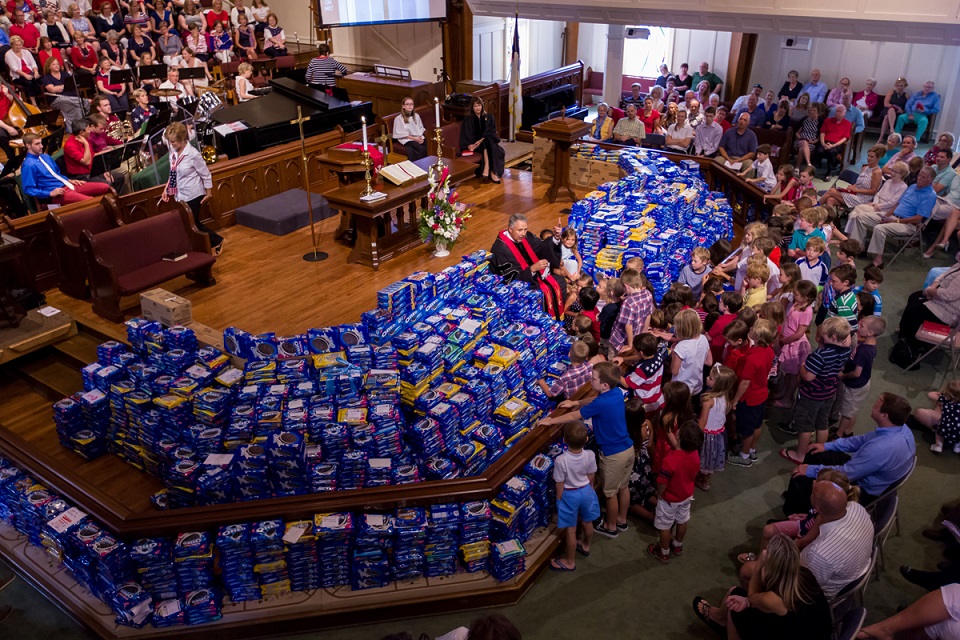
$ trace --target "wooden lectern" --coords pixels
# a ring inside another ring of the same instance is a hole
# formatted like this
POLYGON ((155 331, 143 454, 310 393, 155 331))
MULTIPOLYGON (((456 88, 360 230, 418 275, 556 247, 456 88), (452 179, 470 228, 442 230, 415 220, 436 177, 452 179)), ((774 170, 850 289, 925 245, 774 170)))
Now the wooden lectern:
POLYGON ((550 203, 554 203, 560 190, 565 188, 572 201, 576 201, 577 197, 570 185, 570 146, 590 131, 590 125, 580 119, 562 117, 549 120, 533 127, 537 135, 545 139, 553 140, 554 146, 554 174, 552 184, 548 190, 547 196, 550 203))

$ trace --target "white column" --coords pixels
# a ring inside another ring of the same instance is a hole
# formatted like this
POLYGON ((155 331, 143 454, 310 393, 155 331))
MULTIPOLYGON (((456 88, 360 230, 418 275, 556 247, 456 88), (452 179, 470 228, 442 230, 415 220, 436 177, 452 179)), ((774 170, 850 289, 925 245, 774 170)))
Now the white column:
POLYGON ((613 107, 618 107, 622 89, 624 38, 624 25, 611 24, 608 28, 607 35, 607 54, 604 75, 604 87, 603 100, 613 107))
MULTIPOLYGON (((942 78, 937 77, 936 88, 941 97, 941 110, 936 119, 934 125, 935 131, 931 131, 930 138, 935 143, 937 135, 942 132, 957 132, 960 126, 960 78, 954 73, 942 78)), ((947 54, 948 59, 952 54, 953 60, 952 66, 948 64, 941 67, 946 69, 951 68, 955 69, 960 68, 960 47, 946 47, 953 52, 947 54)), ((955 145, 954 149, 955 153, 959 145, 955 145)))

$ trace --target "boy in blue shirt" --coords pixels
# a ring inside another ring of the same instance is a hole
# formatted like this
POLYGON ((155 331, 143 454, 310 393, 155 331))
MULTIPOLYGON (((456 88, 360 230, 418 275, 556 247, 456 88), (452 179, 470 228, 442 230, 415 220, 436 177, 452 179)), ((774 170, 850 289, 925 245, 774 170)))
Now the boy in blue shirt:
POLYGON ((795 259, 800 258, 805 251, 807 242, 811 237, 818 237, 826 242, 826 237, 823 231, 819 229, 820 219, 820 210, 817 206, 800 212, 796 227, 793 233, 791 241, 788 249, 788 255, 795 259))
POLYGON ((884 278, 883 271, 874 265, 870 265, 863 270, 864 285, 853 288, 855 293, 863 291, 871 295, 875 301, 873 316, 882 316, 882 299, 878 289, 884 278))
POLYGON ((636 454, 626 426, 624 395, 620 388, 622 380, 620 369, 612 362, 601 362, 594 366, 591 379, 592 389, 600 394, 589 400, 566 400, 557 406, 561 409, 573 409, 568 413, 542 419, 539 424, 550 425, 577 421, 583 419, 592 419, 594 436, 600 449, 600 462, 599 466, 606 505, 606 516, 595 523, 596 532, 609 538, 616 538, 619 532, 628 529, 626 517, 629 506, 629 481, 636 454))

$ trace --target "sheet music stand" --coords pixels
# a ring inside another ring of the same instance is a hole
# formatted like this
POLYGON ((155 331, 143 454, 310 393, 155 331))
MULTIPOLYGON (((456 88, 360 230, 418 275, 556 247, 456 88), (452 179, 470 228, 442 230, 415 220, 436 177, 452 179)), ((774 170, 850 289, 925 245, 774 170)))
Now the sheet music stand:
POLYGON ((28 115, 24 124, 23 129, 29 129, 42 126, 50 130, 54 128, 61 113, 57 110, 49 110, 47 111, 41 111, 37 113, 28 115))
POLYGON ((26 156, 26 152, 14 155, 6 160, 8 161, 3 166, 2 170, 0 170, 0 180, 14 173, 21 165, 26 156))
POLYGON ((255 74, 260 75, 261 76, 265 70, 271 77, 277 66, 277 61, 273 58, 267 59, 259 59, 250 61, 255 74))
POLYGON ((140 80, 166 80, 168 65, 160 63, 156 64, 146 65, 138 67, 140 80))
POLYGON ((205 68, 200 67, 195 68, 179 68, 179 77, 182 84, 186 80, 202 80, 206 78, 205 68))
POLYGON ((99 176, 105 173, 113 170, 119 167, 123 161, 125 150, 129 145, 125 144, 116 148, 104 151, 94 156, 91 167, 90 176, 99 176))
POLYGON ((63 139, 65 131, 65 127, 60 127, 42 139, 44 153, 53 154, 63 146, 63 139))
POLYGON ((132 69, 111 69, 109 76, 109 81, 110 85, 132 83, 137 83, 132 69))

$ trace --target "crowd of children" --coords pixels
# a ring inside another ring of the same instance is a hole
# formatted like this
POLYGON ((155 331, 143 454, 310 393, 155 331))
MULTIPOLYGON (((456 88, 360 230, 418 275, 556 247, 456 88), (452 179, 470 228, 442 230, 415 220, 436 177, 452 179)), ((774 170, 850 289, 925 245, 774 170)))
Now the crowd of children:
MULTIPOLYGON (((566 424, 564 435, 568 448, 555 473, 564 533, 564 549, 551 568, 573 571, 577 554, 588 556, 593 532, 612 538, 627 528, 628 513, 652 522, 659 535, 647 551, 663 563, 682 553, 694 490, 710 491, 716 473, 731 465, 750 468, 756 461, 764 421, 797 438, 796 447, 780 449, 780 456, 799 466, 811 444, 853 435, 855 419, 869 392, 877 339, 885 331, 880 290, 884 272, 868 266, 859 278, 854 259, 864 251, 859 242, 844 237, 834 225, 838 212, 831 206, 820 206, 808 191, 807 167, 795 178, 791 167, 784 167, 770 188, 777 197, 789 194, 797 199, 776 205, 768 221, 747 224, 738 248, 725 241, 695 249, 678 279, 657 304, 641 258, 630 258, 619 278, 595 279, 584 271, 572 229, 563 234, 565 276, 568 280, 567 327, 577 339, 569 351, 572 365, 554 386, 540 385, 567 412, 542 420, 541 424, 566 424), (592 467, 584 458, 594 459, 577 425, 590 417, 600 463, 592 467), (598 395, 577 393, 588 382, 598 395)), ((940 425, 936 446, 960 448, 960 382, 932 396, 937 408, 917 413, 921 422, 940 425)))

